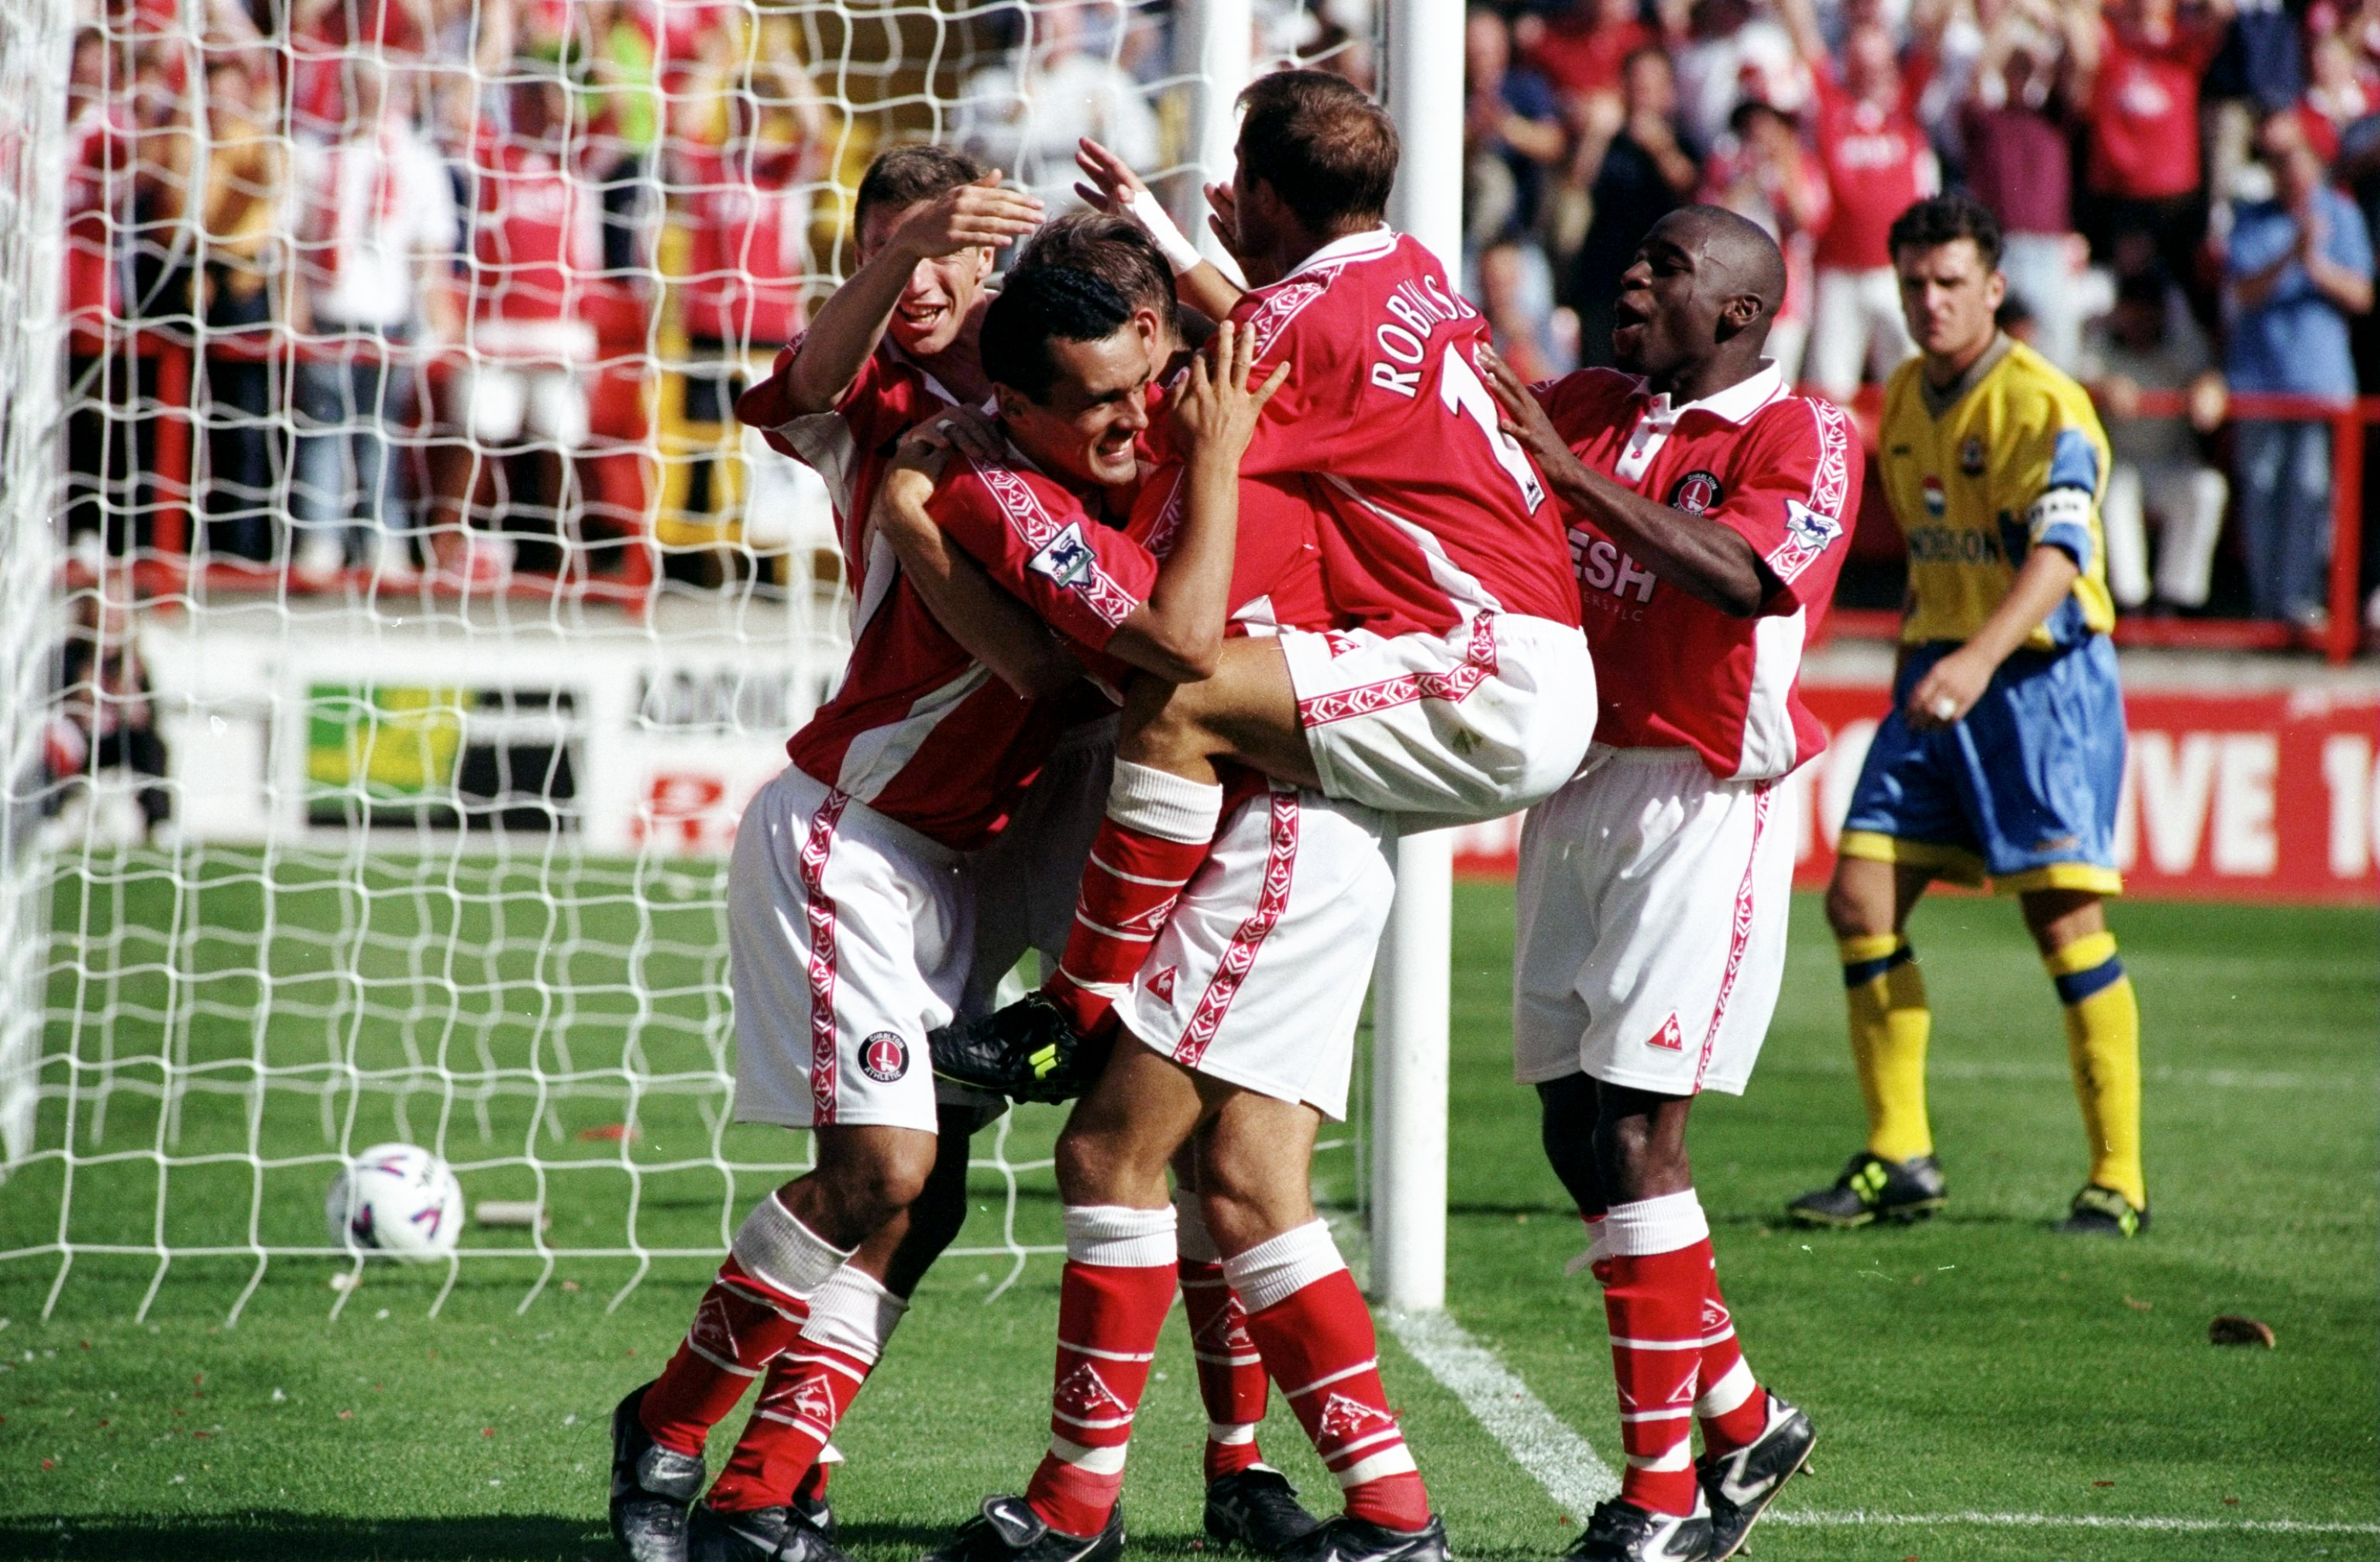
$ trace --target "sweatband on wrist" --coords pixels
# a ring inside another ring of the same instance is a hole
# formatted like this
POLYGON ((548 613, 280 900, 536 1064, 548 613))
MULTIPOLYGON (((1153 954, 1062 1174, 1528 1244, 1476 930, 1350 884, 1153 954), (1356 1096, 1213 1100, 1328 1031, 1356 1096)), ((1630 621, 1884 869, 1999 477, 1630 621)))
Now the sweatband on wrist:
POLYGON ((1196 247, 1175 224, 1152 191, 1144 188, 1135 192, 1125 213, 1144 229, 1162 254, 1176 276, 1194 269, 1203 258, 1196 247))

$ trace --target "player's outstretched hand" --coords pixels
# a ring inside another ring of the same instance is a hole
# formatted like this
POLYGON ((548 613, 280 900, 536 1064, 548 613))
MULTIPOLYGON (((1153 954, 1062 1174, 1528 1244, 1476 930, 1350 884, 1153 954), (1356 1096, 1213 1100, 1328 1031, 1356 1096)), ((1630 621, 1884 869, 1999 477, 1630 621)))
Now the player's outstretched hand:
POLYGON ((1079 141, 1075 160, 1088 182, 1077 182, 1075 190, 1090 205, 1105 213, 1130 217, 1135 198, 1148 191, 1148 187, 1121 158, 1095 140, 1086 137, 1079 141))
POLYGON ((1002 171, 994 168, 974 183, 961 185, 919 206, 899 226, 891 243, 917 259, 932 259, 980 245, 1004 249, 1035 229, 1046 214, 1042 201, 1024 191, 1002 188, 1002 171))
POLYGON ((1500 408, 1499 425, 1534 457, 1542 468, 1572 460, 1572 452, 1525 383, 1492 348, 1483 343, 1477 349, 1475 360, 1500 408))
POLYGON ((1904 709, 1911 725, 1922 730, 1948 726, 1965 717, 1984 694, 1997 667, 1963 647, 1944 656, 1916 684, 1904 709))
POLYGON ((1207 348, 1194 357, 1174 399, 1172 413, 1179 440, 1190 455, 1226 458, 1235 463, 1249 445, 1263 409, 1291 373, 1289 364, 1278 364, 1261 385, 1250 388, 1257 334, 1243 324, 1227 320, 1220 323, 1207 348))
POLYGON ((1204 192, 1210 208, 1209 227, 1227 253, 1239 262, 1245 274, 1247 268, 1245 258, 1241 251, 1235 196, 1229 183, 1206 185, 1204 192))

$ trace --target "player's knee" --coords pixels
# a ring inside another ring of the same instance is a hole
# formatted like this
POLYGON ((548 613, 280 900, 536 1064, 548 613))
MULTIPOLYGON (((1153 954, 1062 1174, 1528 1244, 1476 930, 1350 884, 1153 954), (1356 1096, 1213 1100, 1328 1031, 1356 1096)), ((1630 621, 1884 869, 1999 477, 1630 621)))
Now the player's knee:
POLYGON ((1847 884, 1843 873, 1838 873, 1830 882, 1824 898, 1824 911, 1828 923, 1837 939, 1853 938, 1888 931, 1888 909, 1886 914, 1887 926, 1875 926, 1877 919, 1868 898, 1855 884, 1847 884))
POLYGON ((820 1233, 843 1244, 877 1230, 917 1202, 928 1189, 935 1164, 936 1140, 924 1134, 879 1134, 844 1153, 822 1157, 813 1178, 840 1233, 820 1233))
POLYGON ((1260 1174, 1254 1165, 1234 1163, 1228 1157, 1210 1157, 1202 1164, 1203 1179, 1199 1190, 1200 1212, 1212 1239, 1224 1253, 1239 1253, 1314 1219, 1311 1198, 1302 1180, 1293 1186, 1260 1174))
POLYGON ((1058 1140, 1054 1152, 1055 1170, 1062 1200, 1072 1206, 1125 1202, 1135 1169, 1129 1145, 1118 1137, 1072 1123, 1058 1140))
POLYGON ((1170 763, 1206 757, 1207 746, 1204 726, 1196 714, 1195 685, 1178 685, 1146 675, 1135 677, 1127 688, 1117 750, 1119 760, 1164 768, 1170 763))

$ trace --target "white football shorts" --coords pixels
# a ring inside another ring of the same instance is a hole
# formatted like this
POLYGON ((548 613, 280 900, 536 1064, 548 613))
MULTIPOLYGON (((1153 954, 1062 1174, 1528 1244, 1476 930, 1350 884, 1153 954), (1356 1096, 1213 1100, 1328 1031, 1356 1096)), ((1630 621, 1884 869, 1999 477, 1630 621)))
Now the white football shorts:
POLYGON ((1395 885, 1382 844, 1387 820, 1376 811, 1278 783, 1239 806, 1221 822, 1212 854, 1187 885, 1119 1010, 1123 1027, 1144 1043, 1197 1072, 1257 1093, 1312 1105, 1333 1120, 1345 1117, 1354 1033, 1395 885))
POLYGON ((1678 1097, 1710 1090, 1740 1094, 1744 1090, 1775 1009, 1784 964, 1795 832, 1778 802, 1779 783, 1716 780, 1691 750, 1597 747, 1580 776, 1528 813, 1519 850, 1513 1019, 1516 1078, 1531 1085, 1583 1072, 1598 1080, 1678 1097))
POLYGON ((950 1022, 966 977, 975 929, 962 856, 791 766, 758 792, 738 826, 728 884, 731 975, 738 1047, 735 1115, 738 1120, 797 1127, 868 1124, 938 1131, 937 1090, 926 1044, 927 1031, 950 1022))
POLYGON ((1388 812, 1441 815, 1432 823, 1474 821, 1510 814, 1548 796, 1576 774, 1593 735, 1598 702, 1593 664, 1582 630, 1526 615, 1483 614, 1444 635, 1284 631, 1280 636, 1311 753, 1327 793, 1388 812))

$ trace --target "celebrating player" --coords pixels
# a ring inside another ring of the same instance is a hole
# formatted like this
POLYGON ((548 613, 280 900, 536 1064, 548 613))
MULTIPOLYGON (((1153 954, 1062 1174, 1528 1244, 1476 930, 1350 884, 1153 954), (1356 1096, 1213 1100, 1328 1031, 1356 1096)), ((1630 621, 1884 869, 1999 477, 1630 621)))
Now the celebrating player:
MULTIPOLYGON (((630 1394, 614 1416, 613 1529, 634 1558, 685 1556, 687 1504, 700 1486, 704 1434, 795 1339, 831 1359, 843 1342, 805 1333, 816 1302, 841 1281, 885 1295, 882 1275, 851 1282, 854 1251, 907 1219, 932 1178, 947 1170, 934 1080, 917 1055, 926 1031, 947 1021, 967 973, 970 855, 990 842, 1068 724, 1064 701, 1023 701, 951 637, 905 575, 886 580, 864 622, 843 687, 790 744, 794 763, 754 801, 739 828, 730 886, 738 1052, 737 1117, 815 1129, 816 1168, 762 1201, 744 1224, 685 1341, 658 1381, 630 1394)), ((1162 561, 1085 510, 1136 491, 1135 439, 1145 428, 1154 341, 1124 299, 1085 274, 1052 267, 1014 283, 981 325, 1012 337, 1002 374, 1027 391, 1021 401, 1003 390, 1004 427, 1031 464, 978 470, 940 495, 935 519, 998 584, 1087 655, 1177 678, 1201 676, 1220 637, 1236 533, 1236 458, 1267 394, 1245 390, 1249 343, 1233 332, 1218 333, 1216 372, 1194 365, 1172 412, 1186 459, 1178 537, 1162 561)), ((848 1361, 823 1385, 845 1402, 866 1373, 848 1361)))
POLYGON ((1790 1213, 1806 1224, 1844 1226, 1921 1218, 1943 1204, 1946 1191, 1925 1107, 1925 1056, 1931 1023, 1925 987, 1903 928, 1934 878, 2014 893, 2065 1009, 2070 1060, 2089 1143, 2090 1171, 2060 1230, 2129 1238, 2147 1228, 2149 1213, 2141 1158, 2137 1003, 2104 918, 2103 899, 2121 891, 2112 845, 2124 762, 2124 731, 2099 509, 2108 471, 2108 444, 2084 390, 2030 349, 1996 331, 2001 233, 1989 209, 1956 195, 1917 202, 1890 232, 1904 311, 1924 355, 1896 373, 1887 389, 1882 470, 1894 515, 1909 541, 1909 596, 1892 709, 1876 732, 1848 812, 1826 910, 1840 942, 1854 1058, 1869 1119, 1869 1140, 1834 1185, 1794 1200, 1790 1213))
MULTIPOLYGON (((1473 360, 1488 331, 1423 247, 1381 222, 1399 158, 1394 124, 1355 87, 1320 71, 1280 71, 1245 88, 1236 169, 1219 214, 1255 287, 1229 311, 1256 333, 1259 361, 1287 363, 1293 372, 1242 463, 1243 478, 1302 485, 1317 504, 1325 581, 1354 628, 1245 639, 1227 645, 1214 677, 1191 685, 1140 679, 1129 692, 1119 748, 1118 789, 1095 844, 1066 957, 1040 992, 964 1033, 937 1038, 937 1068, 993 1088, 1020 1088, 1015 1061, 1081 1054, 1133 985, 1176 897, 1205 860, 1224 796, 1213 765, 1236 761, 1277 780, 1383 811, 1469 819, 1509 813, 1548 794, 1574 772, 1591 733, 1593 674, 1559 530, 1528 458, 1503 431, 1473 360), (1126 776, 1157 775, 1185 811, 1164 823, 1126 796, 1126 776)), ((1087 145, 1085 166, 1114 207, 1164 222, 1135 179, 1087 145)), ((1170 232, 1163 241, 1192 296, 1211 300, 1220 278, 1170 232)))
POLYGON ((1801 650, 1829 603, 1859 486, 1856 445, 1847 418, 1827 402, 1793 396, 1762 348, 1785 291, 1784 258, 1762 228, 1719 207, 1695 206, 1662 218, 1645 238, 1616 301, 1615 371, 1586 369, 1529 392, 1500 360, 1486 362, 1509 425, 1539 463, 1566 513, 1603 703, 1584 772, 1527 816, 1520 849, 1513 1024, 1517 1078, 1539 1092, 1545 1149, 1593 1233, 1588 1259, 1604 1289, 1627 1461, 1620 1495, 1599 1506, 1568 1556, 1582 1562, 1730 1557, 1815 1442, 1808 1418, 1753 1379, 1717 1283, 1709 1231, 1692 1183, 1684 1130, 1698 1092, 1743 1091, 1782 982, 1794 833, 1771 812, 1778 782, 1821 750, 1825 737, 1797 693, 1801 650), (1706 1451, 1697 1467, 1689 1442, 1699 1416, 1706 1451))

